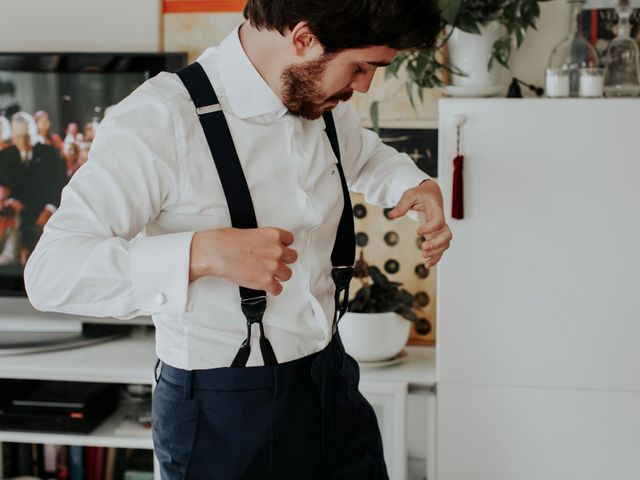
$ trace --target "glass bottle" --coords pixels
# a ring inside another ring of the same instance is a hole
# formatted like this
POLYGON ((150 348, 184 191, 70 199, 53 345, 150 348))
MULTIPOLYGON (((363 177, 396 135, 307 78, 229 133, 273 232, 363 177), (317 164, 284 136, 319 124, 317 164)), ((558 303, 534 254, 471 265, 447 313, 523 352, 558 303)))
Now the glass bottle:
POLYGON ((568 36, 566 37, 554 47, 550 57, 548 67, 551 69, 560 69, 569 71, 570 80, 570 96, 575 97, 579 95, 579 88, 580 68, 594 68, 600 66, 600 60, 598 52, 587 40, 580 31, 582 13, 586 0, 566 0, 571 9, 571 16, 568 36))
POLYGON ((618 15, 618 23, 615 30, 616 36, 611 42, 604 59, 606 70, 604 91, 606 96, 615 97, 622 97, 637 96, 640 92, 639 57, 639 48, 636 42, 631 36, 631 30, 630 19, 632 12, 629 0, 619 0, 616 10, 618 15))

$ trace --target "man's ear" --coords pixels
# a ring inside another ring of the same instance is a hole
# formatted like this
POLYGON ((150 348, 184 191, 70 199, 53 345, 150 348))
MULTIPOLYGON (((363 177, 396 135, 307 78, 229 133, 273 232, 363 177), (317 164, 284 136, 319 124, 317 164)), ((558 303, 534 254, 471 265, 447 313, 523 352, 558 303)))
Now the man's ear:
POLYGON ((308 60, 314 58, 324 53, 324 49, 315 34, 311 30, 307 22, 301 21, 289 32, 289 36, 294 55, 301 57, 306 57, 308 60))

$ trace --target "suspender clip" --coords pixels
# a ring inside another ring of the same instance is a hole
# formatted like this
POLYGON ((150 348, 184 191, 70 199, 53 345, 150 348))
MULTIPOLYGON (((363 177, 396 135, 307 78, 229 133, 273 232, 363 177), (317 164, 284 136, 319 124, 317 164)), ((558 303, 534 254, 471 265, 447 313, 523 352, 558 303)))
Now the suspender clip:
POLYGON ((354 274, 354 266, 339 266, 332 269, 332 277, 336 287, 335 300, 337 313, 339 313, 338 320, 345 314, 348 308, 349 294, 349 286, 354 274))
POLYGON ((258 322, 261 322, 263 316, 266 310, 267 304, 266 296, 258 296, 260 297, 255 297, 241 300, 241 308, 243 313, 247 319, 248 323, 250 324, 258 322))
POLYGON ((196 111, 199 116, 205 115, 210 113, 214 113, 222 110, 220 105, 218 104, 212 104, 214 105, 209 105, 201 107, 196 108, 196 111))

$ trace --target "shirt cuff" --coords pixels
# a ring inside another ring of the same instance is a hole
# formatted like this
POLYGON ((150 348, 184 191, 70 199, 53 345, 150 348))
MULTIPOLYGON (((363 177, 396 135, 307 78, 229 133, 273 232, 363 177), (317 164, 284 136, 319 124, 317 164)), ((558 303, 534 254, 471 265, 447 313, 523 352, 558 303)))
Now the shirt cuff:
POLYGON ((132 250, 132 281, 134 297, 142 309, 151 313, 184 313, 186 309, 189 280, 190 254, 191 243, 194 232, 179 233, 136 238, 132 250))

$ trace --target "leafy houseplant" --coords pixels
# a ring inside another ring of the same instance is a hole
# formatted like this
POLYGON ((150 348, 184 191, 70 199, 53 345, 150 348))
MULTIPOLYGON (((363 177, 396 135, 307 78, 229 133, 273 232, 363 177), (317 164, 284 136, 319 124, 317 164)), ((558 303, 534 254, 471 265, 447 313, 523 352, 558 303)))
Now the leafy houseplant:
MULTIPOLYGON (((481 34, 481 28, 493 22, 497 22, 504 27, 506 32, 494 43, 488 65, 490 70, 495 61, 507 68, 514 43, 519 48, 523 42, 528 28, 535 28, 540 14, 540 2, 549 0, 438 0, 442 16, 443 32, 439 41, 431 50, 402 51, 385 71, 385 78, 396 77, 401 70, 405 70, 408 77, 404 85, 411 104, 415 108, 414 92, 416 88, 421 101, 423 97, 423 88, 443 87, 444 83, 442 77, 443 72, 464 76, 465 72, 460 71, 455 65, 448 65, 443 59, 442 50, 451 36, 454 28, 472 34, 481 34)), ((371 103, 370 112, 374 126, 378 125, 379 100, 371 103)))
POLYGON ((417 332, 427 336, 431 328, 430 324, 424 319, 419 317, 414 311, 422 309, 413 294, 406 290, 401 288, 402 283, 390 281, 376 266, 368 265, 361 256, 360 260, 356 263, 355 277, 360 279, 363 285, 355 294, 354 298, 350 300, 348 311, 354 313, 379 313, 394 312, 415 324, 417 332))
POLYGON ((364 283, 349 303, 349 309, 340 322, 339 329, 346 351, 357 360, 363 362, 382 361, 395 358, 405 346, 410 335, 411 322, 415 324, 419 333, 428 334, 431 328, 427 320, 418 318, 413 309, 418 307, 414 296, 406 290, 399 288, 401 284, 389 281, 385 275, 376 267, 367 265, 364 261, 362 255, 356 265, 355 276, 364 283))

